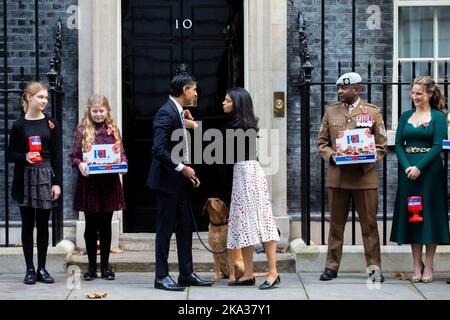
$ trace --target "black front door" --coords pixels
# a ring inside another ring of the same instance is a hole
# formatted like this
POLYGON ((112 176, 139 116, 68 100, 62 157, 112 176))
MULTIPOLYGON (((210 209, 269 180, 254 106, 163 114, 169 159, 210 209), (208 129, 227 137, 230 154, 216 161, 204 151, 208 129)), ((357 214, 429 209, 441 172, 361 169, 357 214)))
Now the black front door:
MULTIPOLYGON (((155 114, 161 105, 167 101, 171 77, 174 75, 177 65, 184 63, 190 66, 192 72, 198 81, 198 107, 194 107, 190 110, 196 120, 202 120, 203 130, 210 128, 220 128, 227 120, 222 111, 222 102, 227 88, 234 86, 243 86, 243 0, 122 0, 123 90, 123 137, 129 163, 129 171, 124 177, 124 186, 127 208, 124 214, 124 232, 155 232, 156 207, 155 199, 151 191, 145 185, 151 163, 152 133, 152 125, 155 114)), ((202 183, 193 193, 193 206, 197 224, 200 230, 207 230, 208 219, 200 215, 206 198, 220 195, 226 185, 217 177, 222 166, 197 164, 194 168, 202 183)))

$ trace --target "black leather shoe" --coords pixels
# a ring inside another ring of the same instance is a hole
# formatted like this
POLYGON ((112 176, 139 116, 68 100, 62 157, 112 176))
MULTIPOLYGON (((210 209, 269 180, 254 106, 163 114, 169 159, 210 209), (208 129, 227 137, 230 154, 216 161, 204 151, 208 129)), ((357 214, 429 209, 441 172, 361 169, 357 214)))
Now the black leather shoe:
POLYGON ((267 280, 262 283, 259 287, 259 289, 263 290, 268 289, 275 288, 273 287, 279 284, 280 284, 281 280, 279 274, 276 279, 270 284, 267 280))
POLYGON ((178 279, 178 283, 181 285, 186 286, 211 286, 213 283, 213 281, 208 280, 204 280, 198 277, 195 273, 191 273, 191 274, 187 276, 179 275, 178 279))
POLYGON ((87 281, 91 281, 97 278, 97 274, 96 271, 89 271, 89 270, 83 274, 83 280, 87 281))
POLYGON ((43 268, 37 270, 37 274, 36 281, 48 284, 53 283, 54 283, 54 280, 47 271, 43 268))
POLYGON ((166 277, 160 279, 160 278, 155 277, 155 281, 154 286, 156 289, 160 289, 170 291, 184 291, 185 287, 181 285, 176 283, 170 276, 166 276, 166 277))
POLYGON ((228 283, 229 286, 251 286, 255 285, 255 279, 253 276, 253 278, 245 280, 242 280, 238 279, 232 282, 228 283))
POLYGON ((26 273, 24 280, 23 279, 24 284, 35 284, 36 282, 36 273, 34 269, 35 268, 31 268, 27 270, 26 273))
POLYGON ((446 282, 448 283, 446 284, 450 284, 450 277, 448 277, 446 282))
POLYGON ((332 280, 332 279, 337 277, 337 272, 329 268, 325 268, 324 272, 321 274, 320 279, 322 281, 327 281, 332 280))
POLYGON ((115 273, 109 268, 105 268, 101 270, 101 278, 107 280, 114 280, 115 278, 115 273))
POLYGON ((381 271, 379 270, 372 270, 369 275, 369 279, 373 280, 371 281, 374 282, 384 282, 385 280, 383 275, 381 271))

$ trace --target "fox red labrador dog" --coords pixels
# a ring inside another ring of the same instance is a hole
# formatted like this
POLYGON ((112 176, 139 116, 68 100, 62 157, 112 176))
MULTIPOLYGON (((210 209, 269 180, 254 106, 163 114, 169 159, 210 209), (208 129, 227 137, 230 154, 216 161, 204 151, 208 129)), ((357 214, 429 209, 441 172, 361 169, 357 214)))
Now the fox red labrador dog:
POLYGON ((212 278, 213 281, 217 281, 224 278, 228 278, 230 282, 234 281, 242 276, 244 272, 244 264, 241 249, 227 249, 228 218, 229 210, 225 203, 218 198, 208 198, 203 209, 203 214, 208 214, 210 223, 208 229, 208 242, 212 251, 217 252, 224 252, 219 254, 213 254, 214 262, 214 274, 212 278))

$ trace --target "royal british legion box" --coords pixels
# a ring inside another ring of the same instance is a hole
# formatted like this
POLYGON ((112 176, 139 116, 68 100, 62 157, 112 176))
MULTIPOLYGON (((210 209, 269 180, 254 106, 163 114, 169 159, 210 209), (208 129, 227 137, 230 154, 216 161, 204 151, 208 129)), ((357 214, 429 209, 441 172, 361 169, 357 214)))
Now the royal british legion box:
POLYGON ((374 137, 369 128, 364 128, 360 129, 356 129, 341 131, 339 133, 339 137, 336 141, 336 151, 337 153, 335 157, 337 165, 365 163, 371 163, 376 161, 376 150, 374 137))
POLYGON ((88 165, 88 174, 97 174, 118 173, 127 172, 128 167, 126 163, 121 163, 121 159, 120 144, 98 144, 96 145, 89 145, 86 150, 83 154, 83 162, 86 162, 88 165))

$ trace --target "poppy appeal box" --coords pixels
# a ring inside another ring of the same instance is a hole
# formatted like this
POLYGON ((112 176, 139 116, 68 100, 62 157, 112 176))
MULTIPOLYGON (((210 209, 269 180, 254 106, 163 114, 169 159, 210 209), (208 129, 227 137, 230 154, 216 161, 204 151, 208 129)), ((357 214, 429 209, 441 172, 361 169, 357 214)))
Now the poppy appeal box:
POLYGON ((128 166, 126 163, 121 163, 121 159, 120 144, 98 144, 88 146, 86 152, 83 153, 83 162, 86 162, 88 165, 88 174, 97 174, 120 173, 127 172, 128 166))
POLYGON ((356 129, 341 131, 339 133, 339 137, 336 141, 336 165, 366 163, 371 163, 376 161, 376 150, 374 137, 369 128, 364 128, 360 129, 356 129))

